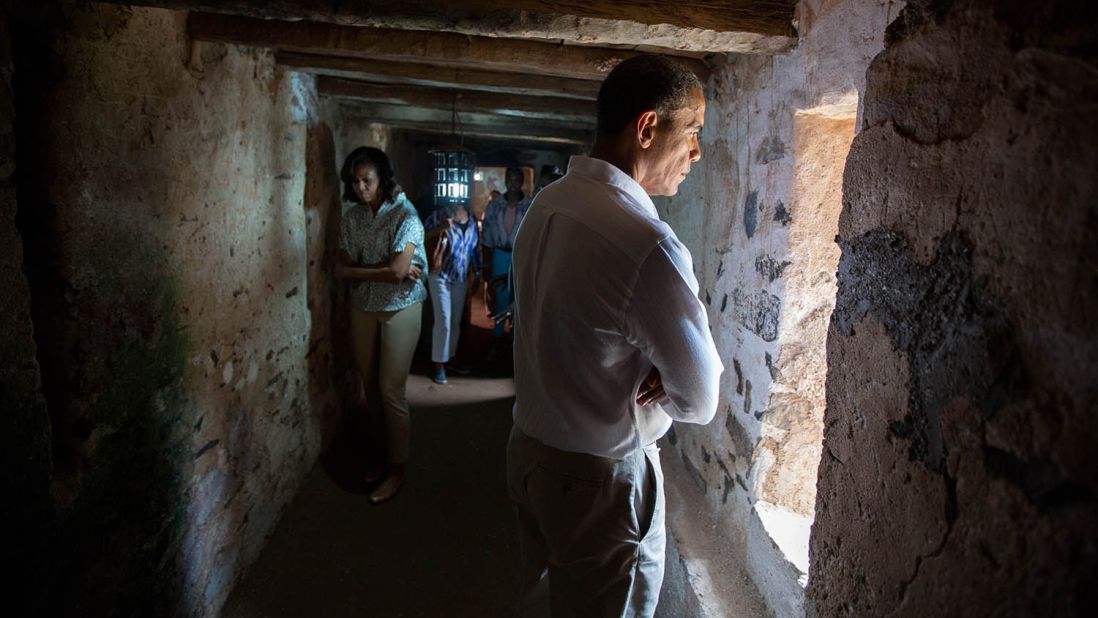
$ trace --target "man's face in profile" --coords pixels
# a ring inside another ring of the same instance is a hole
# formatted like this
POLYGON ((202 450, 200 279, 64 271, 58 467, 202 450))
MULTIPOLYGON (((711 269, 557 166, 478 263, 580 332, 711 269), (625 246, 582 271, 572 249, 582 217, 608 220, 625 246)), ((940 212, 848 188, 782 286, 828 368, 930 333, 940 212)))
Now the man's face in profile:
POLYGON ((705 101, 702 91, 696 88, 688 98, 685 106, 659 119, 649 151, 649 163, 642 185, 650 195, 671 196, 677 193, 679 185, 690 171, 692 163, 698 161, 701 156, 699 137, 704 121, 705 101))

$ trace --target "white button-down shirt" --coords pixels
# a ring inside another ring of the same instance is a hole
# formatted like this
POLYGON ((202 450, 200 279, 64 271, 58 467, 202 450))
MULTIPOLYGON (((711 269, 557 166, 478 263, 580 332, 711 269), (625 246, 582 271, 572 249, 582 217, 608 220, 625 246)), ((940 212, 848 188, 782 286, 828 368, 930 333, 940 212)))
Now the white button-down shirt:
POLYGON ((516 241, 513 265, 516 301, 514 422, 521 431, 545 444, 563 450, 619 458, 662 437, 674 420, 707 424, 716 412, 720 374, 723 370, 708 327, 707 314, 700 300, 690 254, 668 225, 661 221, 649 196, 636 181, 617 168, 599 159, 572 156, 567 175, 538 194, 523 222, 516 241), (660 402, 640 407, 635 400, 641 384, 654 365, 660 371, 666 395, 660 402))

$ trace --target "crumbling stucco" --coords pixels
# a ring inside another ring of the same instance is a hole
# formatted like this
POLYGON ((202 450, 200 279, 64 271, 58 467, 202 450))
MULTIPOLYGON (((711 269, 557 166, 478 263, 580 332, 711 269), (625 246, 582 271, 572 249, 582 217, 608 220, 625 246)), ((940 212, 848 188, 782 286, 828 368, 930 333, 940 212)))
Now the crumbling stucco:
POLYGON ((1071 2, 912 2, 889 32, 889 45, 869 69, 863 130, 856 139, 845 172, 838 296, 829 336, 825 455, 821 466, 808 595, 816 615, 945 616, 1074 616, 1092 613, 1098 556, 1093 455, 1098 376, 1096 221, 1096 133, 1090 110, 1098 103, 1093 27, 1096 9, 1071 2))

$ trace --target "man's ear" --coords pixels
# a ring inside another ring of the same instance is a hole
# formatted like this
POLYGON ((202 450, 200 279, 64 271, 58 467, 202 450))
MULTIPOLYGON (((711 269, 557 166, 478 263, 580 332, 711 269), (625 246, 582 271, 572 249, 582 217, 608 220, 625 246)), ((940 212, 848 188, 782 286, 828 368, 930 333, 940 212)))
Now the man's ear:
POLYGON ((636 131, 638 143, 642 149, 646 149, 650 147, 654 139, 655 133, 655 128, 658 122, 658 118, 657 114, 654 110, 650 110, 638 115, 636 123, 636 131))

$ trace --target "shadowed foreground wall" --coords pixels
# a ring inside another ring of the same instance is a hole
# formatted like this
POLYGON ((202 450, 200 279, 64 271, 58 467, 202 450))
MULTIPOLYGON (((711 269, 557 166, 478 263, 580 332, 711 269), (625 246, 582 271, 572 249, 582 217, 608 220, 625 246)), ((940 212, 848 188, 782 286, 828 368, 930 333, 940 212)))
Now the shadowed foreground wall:
MULTIPOLYGON (((310 404, 327 396, 323 385, 310 387, 307 263, 322 259, 323 246, 308 246, 305 195, 306 127, 316 123, 316 98, 309 79, 277 69, 269 52, 187 41, 183 13, 66 2, 49 19, 18 22, 15 31, 19 182, 19 231, 23 238, 44 393, 52 426, 53 464, 49 505, 32 515, 49 526, 49 544, 34 551, 27 567, 44 569, 22 602, 34 615, 209 615, 216 612, 241 572, 256 558, 280 511, 314 461, 335 408, 310 404)), ((331 140, 320 140, 309 154, 314 165, 331 164, 331 140)), ((311 186, 312 212, 331 207, 330 188, 311 186)), ((313 368, 314 381, 328 375, 313 368)), ((32 404, 26 414, 44 412, 32 404)))
POLYGON ((28 589, 42 574, 42 563, 32 558, 44 541, 49 517, 50 434, 49 419, 42 392, 31 317, 30 292, 23 268, 23 244, 15 226, 17 212, 14 109, 12 84, 13 68, 8 24, 0 12, 0 287, 4 292, 0 297, 0 440, 4 441, 0 454, 0 489, 4 497, 0 504, 0 546, 6 559, 23 567, 5 579, 0 588, 17 614, 21 612, 21 591, 28 589))
POLYGON ((890 30, 888 46, 868 71, 864 128, 856 139, 846 168, 837 302, 829 333, 825 454, 821 465, 808 597, 818 616, 1080 616, 1093 614, 1098 568, 1095 446, 1098 442, 1098 210, 1098 128, 1092 115, 1098 104, 1096 13, 1093 3, 960 0, 956 2, 912 2, 890 30))

